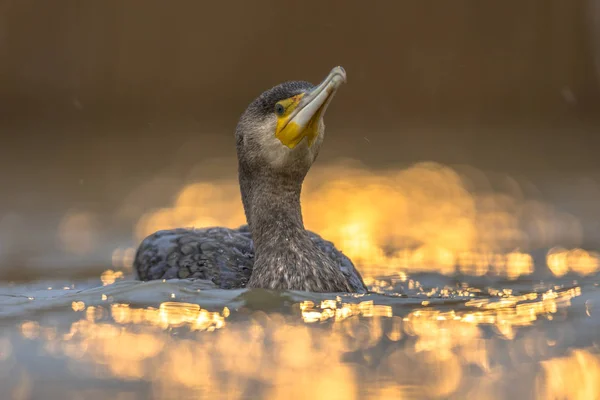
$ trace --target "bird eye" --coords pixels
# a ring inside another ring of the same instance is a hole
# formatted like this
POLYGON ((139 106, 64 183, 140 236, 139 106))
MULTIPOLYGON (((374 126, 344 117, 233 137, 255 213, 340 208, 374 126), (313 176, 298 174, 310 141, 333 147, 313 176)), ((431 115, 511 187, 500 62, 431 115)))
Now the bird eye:
POLYGON ((279 103, 275 105, 275 113, 281 116, 284 112, 285 111, 285 107, 279 103))

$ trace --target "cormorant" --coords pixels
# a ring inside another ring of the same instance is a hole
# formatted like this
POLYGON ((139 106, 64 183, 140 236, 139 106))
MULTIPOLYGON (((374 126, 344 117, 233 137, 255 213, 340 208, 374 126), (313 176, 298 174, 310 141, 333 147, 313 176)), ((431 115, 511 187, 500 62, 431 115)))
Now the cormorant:
POLYGON ((235 134, 238 160, 238 173, 243 205, 248 224, 238 229, 229 229, 220 227, 199 229, 178 229, 159 231, 144 239, 137 250, 134 265, 138 278, 142 280, 189 278, 210 280, 221 288, 259 288, 321 292, 367 292, 363 280, 351 261, 329 242, 304 228, 300 203, 302 183, 312 164, 316 159, 324 138, 324 127, 323 117, 330 102, 340 85, 346 81, 346 71, 341 67, 335 67, 324 81, 316 87, 305 81, 285 82, 264 92, 250 104, 239 120, 235 134))

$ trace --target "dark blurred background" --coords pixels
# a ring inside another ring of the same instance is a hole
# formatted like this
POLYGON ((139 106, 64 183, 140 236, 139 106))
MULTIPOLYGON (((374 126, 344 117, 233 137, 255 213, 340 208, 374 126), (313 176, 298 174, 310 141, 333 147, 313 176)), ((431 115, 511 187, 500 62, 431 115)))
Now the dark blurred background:
MULTIPOLYGON (((235 162, 223 162, 212 168, 197 168, 204 160, 235 158, 233 132, 239 116, 249 102, 262 91, 282 81, 296 79, 319 82, 334 65, 343 65, 349 78, 327 115, 328 139, 319 162, 351 157, 374 169, 400 168, 423 160, 454 166, 467 165, 490 173, 507 174, 529 180, 552 203, 586 221, 588 237, 600 228, 597 206, 600 196, 600 163, 598 159, 600 116, 599 54, 600 8, 594 0, 410 1, 242 1, 232 2, 135 0, 69 1, 0 0, 0 187, 0 268, 16 268, 22 264, 51 263, 51 249, 59 248, 54 237, 66 212, 90 211, 107 250, 132 239, 132 222, 148 209, 167 205, 184 182, 197 178, 213 179, 235 175, 235 162), (133 191, 142 186, 157 189, 131 199, 133 191), (122 203, 127 199, 138 207, 122 211, 122 203)), ((58 255, 54 264, 66 263, 58 255)))

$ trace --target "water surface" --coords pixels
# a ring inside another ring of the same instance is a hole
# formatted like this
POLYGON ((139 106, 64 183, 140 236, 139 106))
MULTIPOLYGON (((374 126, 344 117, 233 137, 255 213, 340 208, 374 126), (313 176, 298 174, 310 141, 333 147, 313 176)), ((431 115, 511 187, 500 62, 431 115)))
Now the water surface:
POLYGON ((600 397, 600 351, 600 295, 598 274, 567 274, 560 277, 536 273, 513 280, 490 274, 482 276, 427 273, 398 274, 368 280, 373 293, 362 295, 215 289, 209 283, 183 280, 138 282, 126 274, 107 272, 99 279, 30 282, 0 285, 0 385, 9 399, 87 399, 285 398, 504 399, 594 399, 600 397))

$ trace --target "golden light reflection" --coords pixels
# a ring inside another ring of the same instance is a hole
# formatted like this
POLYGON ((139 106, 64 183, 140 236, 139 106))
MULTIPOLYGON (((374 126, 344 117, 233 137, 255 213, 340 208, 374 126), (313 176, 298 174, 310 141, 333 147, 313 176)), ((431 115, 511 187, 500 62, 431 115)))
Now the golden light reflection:
POLYGON ((226 226, 239 226, 245 222, 237 183, 226 181, 218 184, 208 183, 193 183, 183 188, 178 194, 173 207, 160 209, 146 214, 138 221, 135 231, 138 238, 142 238, 158 230, 182 227, 200 227, 221 225, 226 226))
MULTIPOLYGON (((524 199, 517 183, 512 180, 509 192, 476 191, 472 189, 471 178, 451 168, 435 163, 420 163, 406 169, 376 172, 350 165, 322 166, 311 172, 304 186, 302 203, 306 226, 333 242, 356 263, 364 277, 373 277, 411 272, 438 272, 444 274, 462 273, 479 276, 490 273, 512 279, 533 273, 535 267, 531 256, 519 250, 562 243, 578 243, 581 239, 581 226, 575 218, 538 201, 524 199)), ((236 227, 245 223, 237 179, 212 183, 205 182, 188 184, 179 193, 172 207, 155 210, 143 215, 136 224, 137 241, 158 230, 179 227, 229 226, 236 227)), ((573 262, 573 269, 588 273, 591 261, 573 262)), ((113 265, 121 263, 122 249, 113 253, 113 265)), ((481 180, 481 173, 473 180, 481 180)), ((561 273, 559 267, 552 269, 561 273)))
POLYGON ((25 338, 30 339, 34 339, 38 337, 39 333, 39 325, 37 322, 33 321, 27 321, 21 324, 21 333, 25 338))
MULTIPOLYGON (((581 295, 580 287, 514 295, 509 290, 490 291, 491 297, 468 300, 460 309, 439 309, 429 304, 396 316, 393 306, 366 301, 349 303, 340 298, 297 303, 301 317, 257 311, 233 322, 229 320, 231 311, 225 307, 221 312, 209 311, 194 303, 164 302, 158 307, 137 308, 127 304, 114 303, 107 308, 74 302, 77 313, 84 306, 84 317, 71 324, 70 329, 63 333, 31 321, 21 324, 21 335, 28 340, 43 340, 47 353, 67 357, 78 365, 92 367, 73 370, 98 377, 151 382, 154 398, 170 398, 190 395, 202 397, 219 395, 234 399, 247 398, 249 393, 256 393, 256 397, 271 399, 290 398, 378 398, 391 394, 409 398, 463 398, 460 392, 474 366, 484 372, 483 384, 499 373, 493 363, 495 349, 492 340, 503 340, 521 349, 529 338, 525 335, 518 339, 517 331, 568 307, 572 298, 581 295), (495 334, 493 338, 483 333, 484 326, 493 327, 495 334), (381 367, 375 369, 365 368, 372 363, 381 367)), ((540 399, 560 398, 573 399, 595 398, 600 370, 600 362, 597 355, 581 349, 568 356, 541 362, 542 368, 536 383, 540 399)), ((556 339, 544 341, 546 346, 556 346, 556 339)), ((538 351, 529 347, 530 355, 538 351)))
POLYGON ((103 272, 100 277, 103 285, 106 286, 114 283, 119 279, 123 279, 124 276, 122 271, 114 271, 110 269, 103 272))
POLYGON ((322 322, 331 319, 338 322, 352 316, 375 317, 392 317, 392 310, 391 306, 383 305, 374 305, 373 301, 367 301, 356 304, 342 303, 340 299, 335 300, 325 300, 321 302, 319 307, 315 306, 314 302, 310 301, 304 301, 299 304, 304 322, 309 323, 320 321, 322 322))
POLYGON ((182 303, 174 302, 166 302, 161 304, 158 309, 152 308, 130 308, 129 305, 121 304, 113 304, 111 307, 111 313, 115 322, 119 324, 139 324, 144 323, 160 327, 164 329, 171 327, 180 327, 186 325, 192 330, 204 330, 211 331, 221 328, 225 325, 225 318, 229 315, 229 311, 226 307, 222 313, 214 312, 209 312, 200 308, 197 304, 182 303))
POLYGON ((593 349, 582 349, 573 351, 567 356, 558 358, 542 362, 543 372, 538 379, 538 398, 551 400, 556 399, 585 400, 596 399, 600 398, 600 354, 593 349))
POLYGON ((112 266, 117 269, 131 270, 133 265, 136 249, 132 247, 124 248, 119 248, 115 249, 112 254, 112 266))
POLYGON ((72 307, 73 311, 81 311, 85 310, 85 303, 82 301, 76 301, 72 302, 72 307))
POLYGON ((547 264, 548 266, 555 276, 562 276, 570 272, 574 272, 581 275, 590 275, 599 271, 600 267, 600 254, 596 252, 591 252, 581 249, 576 249, 568 250, 560 248, 553 248, 548 252, 547 259, 547 264))

